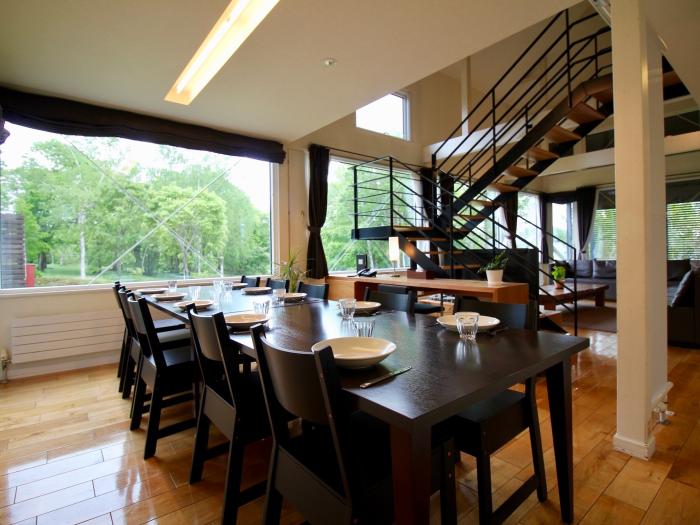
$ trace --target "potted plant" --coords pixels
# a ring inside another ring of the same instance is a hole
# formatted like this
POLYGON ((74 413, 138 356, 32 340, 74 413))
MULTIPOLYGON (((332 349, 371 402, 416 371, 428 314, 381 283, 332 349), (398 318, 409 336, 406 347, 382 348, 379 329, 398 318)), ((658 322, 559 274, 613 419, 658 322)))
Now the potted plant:
POLYGON ((493 258, 490 262, 482 266, 477 272, 481 274, 485 272, 487 277, 487 282, 490 284, 498 284, 502 283, 503 275, 503 271, 509 259, 505 250, 504 250, 493 258))
POLYGON ((562 289, 565 281, 566 273, 566 268, 561 265, 555 265, 552 269, 552 274, 551 272, 552 277, 555 282, 555 288, 562 289))
POLYGON ((276 277, 289 281, 289 291, 295 291, 300 280, 306 275, 308 271, 303 271, 299 268, 297 259, 299 255, 290 253, 287 261, 283 261, 274 265, 277 267, 276 277))

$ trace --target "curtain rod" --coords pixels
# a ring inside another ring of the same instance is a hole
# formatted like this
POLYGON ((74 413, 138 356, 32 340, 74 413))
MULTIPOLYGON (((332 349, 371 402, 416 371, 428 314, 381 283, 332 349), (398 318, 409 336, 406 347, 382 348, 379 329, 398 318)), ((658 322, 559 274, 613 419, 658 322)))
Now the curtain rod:
MULTIPOLYGON (((378 160, 385 157, 377 157, 361 153, 351 151, 339 148, 328 146, 323 146, 332 151, 340 152, 362 157, 373 160, 378 160)), ((411 167, 420 168, 424 168, 427 166, 423 166, 405 162, 401 161, 406 165, 411 167)))

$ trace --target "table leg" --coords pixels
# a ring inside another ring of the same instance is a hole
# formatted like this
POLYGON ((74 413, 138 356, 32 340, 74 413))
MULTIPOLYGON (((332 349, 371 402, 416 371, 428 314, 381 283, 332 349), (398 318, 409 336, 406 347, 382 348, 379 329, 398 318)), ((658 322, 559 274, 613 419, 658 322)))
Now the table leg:
POLYGON ((391 427, 391 444, 395 523, 399 525, 408 524, 428 524, 430 515, 431 459, 430 429, 409 433, 395 427, 391 427))
POLYGON ((561 513, 562 520, 566 523, 572 523, 574 518, 573 507, 573 445, 571 387, 571 370, 568 358, 563 361, 549 368, 546 373, 551 425, 552 429, 561 513))
POLYGON ((600 307, 604 307, 605 305, 605 292, 606 291, 602 290, 601 291, 597 291, 595 295, 595 306, 600 307))

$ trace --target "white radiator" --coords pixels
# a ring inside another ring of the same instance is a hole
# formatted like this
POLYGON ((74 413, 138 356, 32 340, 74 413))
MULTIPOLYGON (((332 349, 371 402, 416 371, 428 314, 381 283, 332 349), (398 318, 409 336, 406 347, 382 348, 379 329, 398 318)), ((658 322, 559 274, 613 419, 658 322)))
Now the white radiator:
POLYGON ((125 322, 117 309, 84 313, 56 315, 13 319, 11 329, 11 350, 13 363, 25 363, 72 356, 90 354, 120 349, 125 322))

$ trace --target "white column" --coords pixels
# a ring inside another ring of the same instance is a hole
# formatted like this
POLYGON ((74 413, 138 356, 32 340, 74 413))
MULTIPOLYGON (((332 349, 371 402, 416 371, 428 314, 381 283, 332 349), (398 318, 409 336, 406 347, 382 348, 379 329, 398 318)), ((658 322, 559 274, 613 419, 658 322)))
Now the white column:
POLYGON ((617 383, 617 430, 614 440, 614 447, 637 457, 648 458, 654 453, 655 441, 650 431, 653 406, 665 395, 667 381, 666 259, 665 172, 663 137, 663 110, 661 58, 657 39, 648 25, 642 0, 615 0, 612 4, 612 30, 615 136, 615 178, 617 221, 617 310, 618 342, 617 383))

